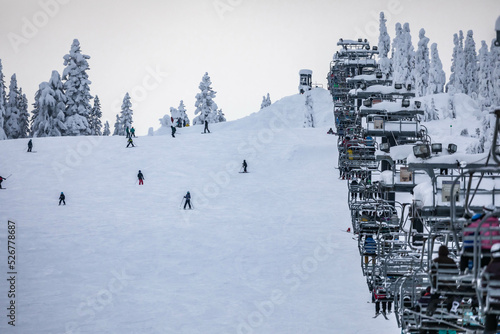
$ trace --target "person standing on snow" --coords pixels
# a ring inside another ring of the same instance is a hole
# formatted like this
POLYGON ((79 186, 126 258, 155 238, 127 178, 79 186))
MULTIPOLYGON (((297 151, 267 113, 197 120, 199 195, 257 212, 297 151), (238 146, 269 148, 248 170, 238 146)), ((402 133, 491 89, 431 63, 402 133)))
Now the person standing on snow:
POLYGON ((130 137, 137 137, 135 135, 135 131, 134 127, 131 127, 130 132, 130 137))
POLYGON ((143 174, 142 173, 140 169, 137 176, 139 181, 139 185, 143 185, 143 180, 145 179, 143 174))
POLYGON ((208 128, 208 122, 206 119, 204 122, 204 132, 202 133, 206 133, 208 131, 209 134, 210 132, 210 130, 208 128))
POLYGON ((28 148, 27 152, 32 152, 33 142, 32 144, 32 139, 30 139, 28 143, 28 148))
POLYGON ((126 136, 127 138, 131 138, 129 127, 127 125, 126 130, 126 136))
POLYGON ((184 195, 185 200, 184 209, 186 209, 186 206, 189 205, 189 209, 193 208, 191 206, 190 199, 191 201, 191 196, 189 190, 185 196, 184 195))
POLYGON ((245 173, 247 173, 247 165, 246 160, 243 160, 243 164, 242 165, 244 174, 245 173))
POLYGON ((131 144, 133 148, 134 147, 135 147, 133 143, 133 141, 131 137, 128 138, 128 143, 126 147, 128 148, 131 144))
POLYGON ((176 127, 172 125, 171 126, 171 134, 174 139, 175 137, 176 127))
POLYGON ((0 189, 2 189, 2 188, 1 184, 3 180, 5 180, 7 179, 0 176, 0 189))
POLYGON ((63 192, 62 191, 59 197, 59 204, 60 206, 62 201, 63 205, 66 205, 65 200, 65 196, 63 192))

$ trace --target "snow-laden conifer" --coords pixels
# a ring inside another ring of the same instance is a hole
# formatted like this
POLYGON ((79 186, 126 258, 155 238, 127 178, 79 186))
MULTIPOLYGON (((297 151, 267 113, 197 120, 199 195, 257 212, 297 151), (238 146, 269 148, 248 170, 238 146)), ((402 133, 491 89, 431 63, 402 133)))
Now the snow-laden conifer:
POLYGON ((122 130, 119 135, 126 135, 126 130, 128 127, 129 131, 132 126, 133 120, 133 113, 131 99, 129 93, 127 92, 123 100, 123 102, 121 108, 121 113, 120 117, 122 128, 122 130))
POLYGON ((96 95, 94 99, 94 105, 91 111, 89 121, 89 125, 91 130, 91 134, 94 135, 102 135, 102 124, 101 120, 102 114, 100 101, 97 95, 96 95))
POLYGON ((428 45, 429 39, 425 35, 425 31, 422 27, 419 32, 419 39, 416 53, 415 54, 415 74, 416 96, 423 96, 426 94, 429 81, 430 62, 429 55, 429 50, 428 45))
POLYGON ((446 77, 439 55, 436 42, 431 45, 431 58, 429 74, 429 80, 427 88, 427 94, 433 94, 442 93, 444 90, 444 86, 446 81, 446 77))
POLYGON ((6 105, 6 96, 5 83, 2 63, 0 58, 0 140, 4 140, 8 138, 7 137, 4 130, 5 119, 6 105))
POLYGON ((478 62, 474 39, 473 38, 473 31, 469 30, 466 37, 464 47, 465 69, 465 93, 471 97, 477 98, 478 88, 478 79, 477 62, 478 62))
POLYGON ((110 126, 108 121, 106 121, 104 125, 104 129, 102 135, 105 136, 109 136, 110 134, 110 126))
POLYGON ((64 87, 67 99, 66 111, 65 113, 66 135, 87 135, 91 133, 88 122, 90 112, 92 108, 90 102, 92 98, 89 85, 92 83, 88 78, 87 70, 89 70, 88 60, 90 56, 82 54, 80 48, 80 44, 78 40, 74 38, 69 54, 64 55, 64 65, 66 66, 63 72, 64 87))
POLYGON ((19 120, 21 112, 18 108, 19 90, 17 83, 16 74, 13 74, 11 77, 7 98, 4 129, 8 139, 15 139, 19 138, 21 134, 21 130, 19 124, 19 120))
POLYGON ((195 109, 195 115, 199 115, 193 119, 193 125, 199 124, 203 124, 206 119, 209 123, 213 122, 217 114, 218 105, 213 100, 216 96, 216 92, 212 89, 211 85, 212 83, 208 74, 209 73, 205 73, 199 86, 200 92, 196 96, 195 109))
POLYGON ((391 42, 390 37, 387 31, 386 20, 383 12, 380 12, 379 37, 378 43, 379 59, 379 64, 381 72, 384 74, 384 78, 392 74, 392 69, 391 60, 387 57, 391 47, 391 42))

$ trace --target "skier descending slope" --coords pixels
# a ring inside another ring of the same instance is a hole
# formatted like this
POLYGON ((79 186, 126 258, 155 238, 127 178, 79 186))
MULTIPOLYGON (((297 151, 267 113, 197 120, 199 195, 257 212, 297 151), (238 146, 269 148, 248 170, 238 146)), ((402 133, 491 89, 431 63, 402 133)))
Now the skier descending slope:
POLYGON ((204 132, 202 133, 206 133, 208 131, 209 134, 210 132, 210 130, 208 128, 208 122, 206 119, 204 122, 204 132))
POLYGON ((186 209, 186 206, 189 205, 189 209, 192 209, 190 201, 191 200, 191 196, 189 190, 185 196, 184 195, 185 200, 184 209, 186 209))
POLYGON ((243 167, 243 173, 247 173, 247 166, 248 166, 245 159, 244 161, 243 159, 242 169, 243 167))
POLYGON ((62 191, 59 197, 59 204, 60 206, 62 201, 63 205, 66 205, 65 200, 65 196, 63 192, 62 191))
POLYGON ((128 148, 131 144, 133 148, 134 146, 135 148, 133 141, 131 137, 128 138, 128 143, 126 147, 128 148))
POLYGON ((139 185, 143 185, 143 180, 145 179, 143 173, 141 171, 140 169, 137 176, 139 181, 139 185))

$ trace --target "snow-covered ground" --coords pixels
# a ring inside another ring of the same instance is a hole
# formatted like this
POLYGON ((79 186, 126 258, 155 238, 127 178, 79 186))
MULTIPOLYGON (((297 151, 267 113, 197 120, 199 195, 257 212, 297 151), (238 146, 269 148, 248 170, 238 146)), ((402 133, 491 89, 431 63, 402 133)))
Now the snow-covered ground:
POLYGON ((212 333, 216 334, 245 333, 299 334, 342 333, 399 333, 394 317, 373 319, 374 305, 360 269, 360 257, 352 234, 344 232, 350 225, 346 183, 338 179, 336 137, 325 134, 331 123, 331 98, 326 90, 313 91, 315 116, 321 127, 302 129, 304 96, 294 95, 242 120, 212 126, 210 135, 201 135, 202 126, 180 129, 175 139, 167 135, 136 138, 137 148, 127 148, 124 137, 68 137, 34 139, 34 154, 25 153, 27 140, 0 141, 0 176, 12 175, 2 185, 8 189, 0 191, 0 275, 0 333, 212 333), (7 256, 8 218, 16 223, 15 327, 8 325, 8 280, 7 256), (180 210, 180 202, 188 189, 192 193, 194 210, 180 210), (238 174, 243 158, 248 162, 249 174, 238 174), (135 182, 138 169, 144 173, 145 184, 140 186, 135 182), (61 190, 66 194, 66 206, 57 206, 61 190))

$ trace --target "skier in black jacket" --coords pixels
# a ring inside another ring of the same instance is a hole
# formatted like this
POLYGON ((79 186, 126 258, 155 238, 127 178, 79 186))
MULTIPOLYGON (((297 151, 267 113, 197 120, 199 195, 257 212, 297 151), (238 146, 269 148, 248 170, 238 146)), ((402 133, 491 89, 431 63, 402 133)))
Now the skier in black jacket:
POLYGON ((140 169, 137 176, 139 180, 139 185, 143 185, 144 176, 142 172, 141 171, 140 169))
POLYGON ((62 201, 63 205, 66 205, 65 200, 65 196, 63 192, 62 191, 59 197, 59 204, 60 206, 62 201))
POLYGON ((2 189, 2 188, 1 184, 3 180, 5 180, 7 179, 0 176, 0 189, 2 189))
POLYGON ((32 152, 33 142, 32 144, 32 139, 30 139, 28 143, 28 148, 27 152, 32 152))
POLYGON ((248 166, 245 159, 244 161, 243 159, 243 163, 242 165, 243 169, 243 173, 247 173, 247 166, 248 166))
POLYGON ((205 125, 204 129, 204 133, 206 133, 208 131, 209 134, 210 132, 210 130, 208 128, 208 122, 206 119, 204 122, 204 127, 205 125))
POLYGON ((189 190, 185 196, 184 195, 185 200, 184 209, 186 209, 186 206, 189 205, 189 209, 191 209, 191 202, 190 204, 191 196, 189 190))

